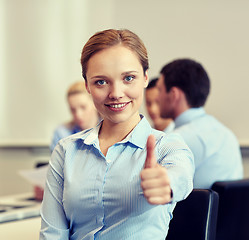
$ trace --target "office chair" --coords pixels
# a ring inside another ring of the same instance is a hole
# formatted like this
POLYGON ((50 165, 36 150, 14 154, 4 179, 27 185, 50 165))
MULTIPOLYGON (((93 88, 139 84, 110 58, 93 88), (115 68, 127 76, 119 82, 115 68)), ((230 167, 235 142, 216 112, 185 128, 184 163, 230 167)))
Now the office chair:
POLYGON ((173 214, 173 218, 170 223, 169 228, 168 234, 165 240, 215 240, 216 228, 217 217, 218 207, 218 201, 219 197, 217 193, 211 190, 205 189, 194 189, 189 196, 185 200, 178 202, 174 210, 173 214))
POLYGON ((249 179, 242 179, 244 180, 230 181, 225 181, 215 182, 211 188, 219 194, 219 204, 217 224, 216 240, 249 240, 249 179))

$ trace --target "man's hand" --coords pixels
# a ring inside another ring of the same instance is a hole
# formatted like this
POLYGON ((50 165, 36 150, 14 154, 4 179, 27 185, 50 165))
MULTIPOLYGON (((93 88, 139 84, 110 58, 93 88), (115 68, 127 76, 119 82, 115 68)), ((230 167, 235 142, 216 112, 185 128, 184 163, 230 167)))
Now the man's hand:
POLYGON ((165 168, 158 164, 154 153, 155 145, 155 137, 152 135, 150 135, 147 140, 147 156, 145 162, 144 168, 141 172, 140 174, 141 180, 141 186, 143 190, 144 195, 148 202, 155 205, 160 204, 165 204, 171 201, 171 195, 170 180, 169 180, 166 168, 165 168))

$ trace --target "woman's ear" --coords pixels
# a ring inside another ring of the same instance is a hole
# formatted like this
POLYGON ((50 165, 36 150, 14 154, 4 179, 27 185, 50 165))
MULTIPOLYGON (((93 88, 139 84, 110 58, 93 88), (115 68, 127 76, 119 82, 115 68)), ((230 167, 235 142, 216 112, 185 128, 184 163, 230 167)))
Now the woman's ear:
POLYGON ((145 88, 148 86, 149 81, 148 70, 146 70, 144 75, 145 75, 144 89, 145 88))

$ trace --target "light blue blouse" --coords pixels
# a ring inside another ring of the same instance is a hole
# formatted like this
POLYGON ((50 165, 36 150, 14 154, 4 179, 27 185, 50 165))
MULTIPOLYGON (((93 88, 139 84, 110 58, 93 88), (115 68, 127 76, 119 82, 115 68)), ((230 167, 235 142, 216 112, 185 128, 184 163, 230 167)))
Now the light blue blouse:
POLYGON ((210 188, 215 181, 232 180, 243 178, 243 166, 239 143, 234 134, 225 126, 213 117, 205 113, 204 108, 192 108, 179 115, 175 120, 175 128, 174 132, 181 134, 182 136, 194 155, 195 167, 196 168, 194 178, 194 188, 210 188))
POLYGON ((172 214, 176 202, 186 198, 193 188, 192 184, 194 171, 193 157, 192 153, 179 135, 172 133, 167 135, 152 128, 146 119, 142 117, 141 121, 125 139, 109 148, 106 157, 101 153, 98 138, 98 133, 101 123, 95 128, 78 133, 60 141, 53 152, 49 168, 41 211, 42 223, 40 234, 40 239, 63 240, 69 239, 74 240, 88 240, 92 239, 111 240, 126 239, 161 240, 165 239, 172 214), (146 156, 146 144, 147 138, 152 133, 156 138, 156 155, 159 163, 167 168, 173 194, 173 199, 171 203, 163 205, 150 205, 146 200, 140 185, 140 172, 143 168, 146 156))

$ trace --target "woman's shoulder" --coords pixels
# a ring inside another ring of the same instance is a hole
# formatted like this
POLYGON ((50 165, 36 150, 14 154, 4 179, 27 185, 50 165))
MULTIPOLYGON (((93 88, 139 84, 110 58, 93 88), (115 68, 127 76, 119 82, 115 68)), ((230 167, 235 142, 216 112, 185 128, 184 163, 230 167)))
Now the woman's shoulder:
POLYGON ((183 138, 179 133, 173 132, 166 133, 162 131, 154 129, 152 129, 152 134, 155 136, 156 140, 157 147, 162 148, 167 147, 171 148, 180 147, 186 148, 187 147, 185 142, 183 138))

